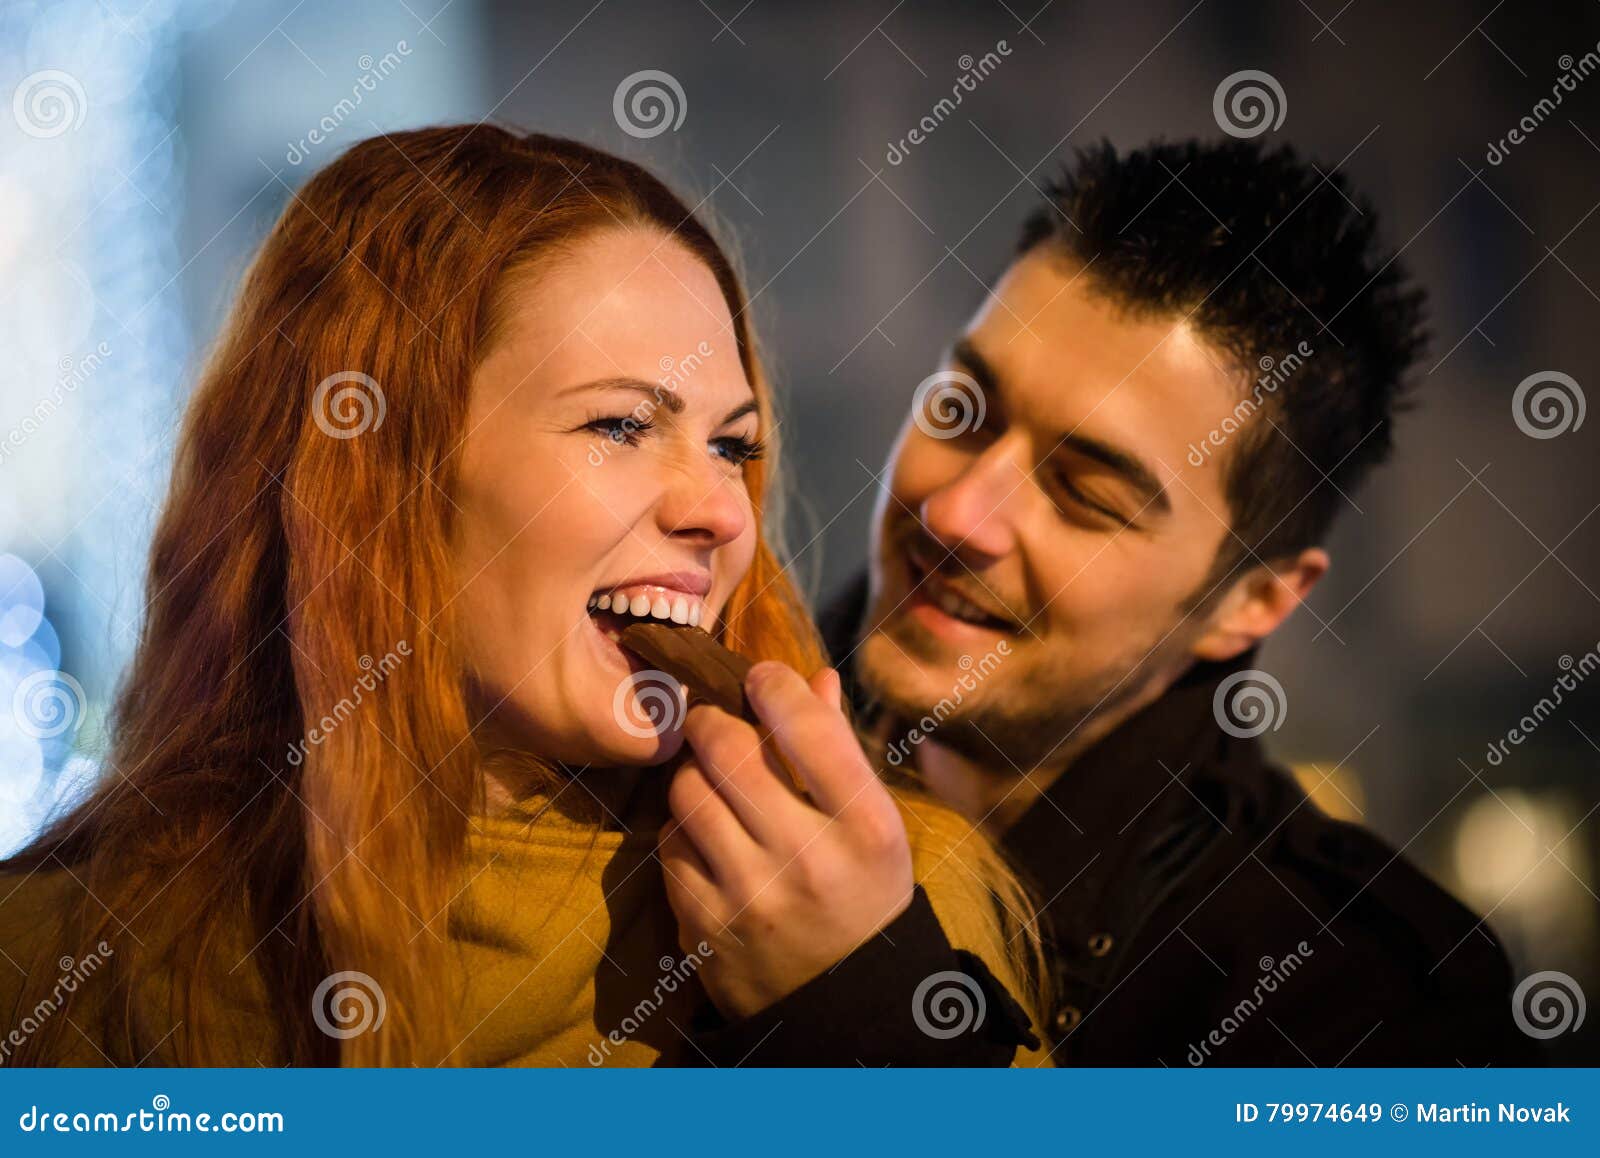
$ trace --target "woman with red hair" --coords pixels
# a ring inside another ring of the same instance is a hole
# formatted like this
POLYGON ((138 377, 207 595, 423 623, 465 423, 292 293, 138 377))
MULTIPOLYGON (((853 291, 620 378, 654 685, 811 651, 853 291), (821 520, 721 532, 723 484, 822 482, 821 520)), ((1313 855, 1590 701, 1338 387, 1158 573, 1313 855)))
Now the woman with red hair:
POLYGON ((479 125, 400 132, 356 145, 297 192, 255 258, 190 402, 148 568, 144 629, 115 711, 103 781, 0 869, 0 1003, 12 1019, 6 1063, 459 1065, 512 1064, 897 1063, 1004 1064, 1031 1035, 1011 992, 1028 999, 1026 903, 983 839, 942 806, 876 778, 854 738, 810 622, 771 545, 776 422, 734 268, 690 208, 639 166, 567 140, 479 125), (638 618, 698 626, 756 663, 744 688, 761 728, 710 705, 691 709, 617 639, 638 618))

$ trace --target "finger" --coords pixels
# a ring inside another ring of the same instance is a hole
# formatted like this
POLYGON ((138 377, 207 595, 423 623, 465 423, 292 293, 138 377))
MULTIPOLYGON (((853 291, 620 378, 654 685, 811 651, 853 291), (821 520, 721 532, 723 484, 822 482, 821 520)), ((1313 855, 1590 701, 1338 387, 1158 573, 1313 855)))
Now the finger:
POLYGON ((818 807, 832 816, 860 797, 863 803, 892 803, 862 752, 852 727, 839 709, 825 704, 799 674, 784 664, 770 661, 756 664, 746 677, 746 695, 784 759, 797 771, 818 807))
POLYGON ((691 760, 683 763, 675 774, 668 793, 672 816, 719 883, 724 886, 740 877, 746 865, 761 854, 759 847, 726 802, 715 790, 698 764, 691 760))
POLYGON ((663 866, 664 879, 669 902, 681 925, 697 929, 721 925, 721 895, 710 867, 696 849, 686 833, 673 821, 663 828, 658 844, 658 853, 663 866))
POLYGON ((810 833, 809 821, 815 815, 788 787, 788 774, 775 765, 772 754, 753 727, 714 706, 700 705, 691 710, 684 724, 684 737, 695 753, 695 763, 756 841, 769 848, 791 845, 797 829, 810 833))

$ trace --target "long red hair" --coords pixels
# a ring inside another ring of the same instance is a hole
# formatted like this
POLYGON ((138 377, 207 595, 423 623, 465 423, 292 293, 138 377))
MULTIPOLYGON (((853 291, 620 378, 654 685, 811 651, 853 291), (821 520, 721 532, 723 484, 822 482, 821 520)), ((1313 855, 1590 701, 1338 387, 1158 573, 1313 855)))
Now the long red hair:
MULTIPOLYGON (((197 384, 177 446, 172 484, 151 548, 143 633, 119 696, 102 784, 0 868, 15 872, 69 865, 93 897, 67 919, 78 943, 116 942, 100 1043, 116 1061, 137 1061, 153 1046, 130 1011, 150 977, 173 979, 174 1056, 188 1064, 221 1064, 208 990, 250 956, 281 1026, 283 1060, 315 1064, 437 1064, 456 1045, 443 935, 472 810, 481 803, 482 779, 450 618, 457 581, 451 569, 452 493, 473 371, 492 346, 507 283, 551 251, 604 228, 645 227, 689 249, 712 270, 724 292, 766 432, 775 427, 737 276, 725 253, 683 201, 641 166, 569 140, 466 124, 391 134, 358 144, 314 176, 292 199, 255 257, 197 384), (382 1032, 339 1041, 316 1030, 311 1014, 315 987, 334 971, 380 964, 389 1013, 382 1032), (404 641, 410 652, 362 707, 361 725, 333 729, 313 747, 303 737, 365 670, 404 641)), ((766 540, 723 615, 725 642, 741 651, 813 671, 824 662, 808 618, 766 540)), ((745 466, 754 507, 762 511, 774 456, 745 466)), ((48 1057, 65 1018, 53 1019, 14 1060, 48 1057)))

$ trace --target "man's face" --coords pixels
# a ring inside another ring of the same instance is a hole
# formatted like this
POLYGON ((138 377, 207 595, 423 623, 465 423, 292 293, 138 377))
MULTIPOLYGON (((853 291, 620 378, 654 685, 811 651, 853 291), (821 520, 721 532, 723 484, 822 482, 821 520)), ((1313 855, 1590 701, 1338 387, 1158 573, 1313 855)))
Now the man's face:
POLYGON ((1079 267, 1037 250, 1012 266, 940 368, 958 393, 932 396, 908 418, 899 436, 876 510, 867 633, 856 657, 863 679, 892 712, 912 722, 943 703, 934 739, 981 757, 997 746, 1022 768, 1049 761, 1083 723, 1156 694, 1193 661, 1192 645, 1205 631, 1204 614, 1184 610, 1203 596, 1230 518, 1216 455, 1193 467, 1188 449, 1233 410, 1241 386, 1225 358, 1203 342, 1181 316, 1131 317, 1099 293, 1079 267), (979 387, 974 398, 955 373, 979 387))

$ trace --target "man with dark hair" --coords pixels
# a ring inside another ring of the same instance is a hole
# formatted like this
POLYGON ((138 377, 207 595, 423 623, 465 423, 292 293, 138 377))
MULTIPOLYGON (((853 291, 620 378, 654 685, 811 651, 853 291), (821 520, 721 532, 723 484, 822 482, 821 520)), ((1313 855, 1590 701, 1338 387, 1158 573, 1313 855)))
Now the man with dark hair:
POLYGON ((1326 815, 1264 757, 1256 738, 1285 707, 1281 685, 1256 667, 1257 646, 1297 608, 1330 564, 1323 540, 1344 497, 1390 452, 1392 418, 1424 342, 1422 299, 1395 259, 1377 248, 1372 208, 1354 200, 1346 184, 1282 148, 1188 142, 1120 153, 1108 144, 1081 153, 1025 227, 1015 260, 918 396, 895 447, 876 513, 870 573, 824 616, 829 639, 887 756, 994 836, 1038 894, 1055 995, 1047 1026, 1057 1064, 1203 1065, 1531 1064, 1538 1057, 1512 1022, 1507 958, 1481 922, 1370 832, 1326 815))

